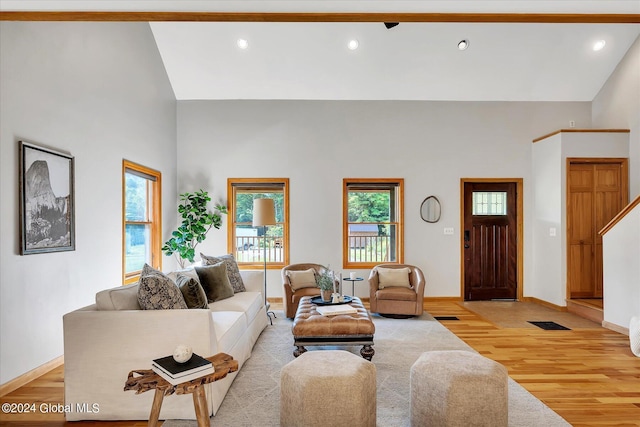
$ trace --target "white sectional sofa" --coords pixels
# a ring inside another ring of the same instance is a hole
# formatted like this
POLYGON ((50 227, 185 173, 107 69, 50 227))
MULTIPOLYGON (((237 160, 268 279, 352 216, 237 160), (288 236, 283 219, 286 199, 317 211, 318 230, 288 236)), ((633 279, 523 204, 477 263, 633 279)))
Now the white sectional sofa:
MULTIPOLYGON (((149 419, 154 391, 137 394, 123 389, 129 372, 138 369, 150 369, 152 359, 170 355, 178 344, 189 344, 195 353, 205 357, 221 352, 232 355, 242 365, 250 357, 253 346, 268 322, 262 294, 263 271, 240 271, 247 291, 236 293, 233 297, 208 304, 210 309, 140 310, 137 300, 137 284, 118 287, 99 292, 96 296, 97 303, 63 315, 64 339, 64 379, 66 420, 134 420, 149 419)), ((196 419, 192 395, 173 395, 165 397, 159 419, 196 419)), ((209 416, 217 411, 237 373, 232 373, 222 380, 206 385, 206 392, 209 416)))

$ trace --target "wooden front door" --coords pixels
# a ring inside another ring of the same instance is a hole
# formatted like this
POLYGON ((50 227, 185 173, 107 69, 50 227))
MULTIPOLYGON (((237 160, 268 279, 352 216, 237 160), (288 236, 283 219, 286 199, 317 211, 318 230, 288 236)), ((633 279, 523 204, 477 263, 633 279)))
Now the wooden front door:
POLYGON ((517 299, 518 256, 517 243, 517 187, 515 182, 464 182, 464 228, 463 232, 464 258, 464 299, 468 300, 517 299))
POLYGON ((626 162, 616 159, 598 162, 588 159, 571 159, 568 164, 567 183, 567 242, 568 246, 567 263, 567 271, 569 298, 601 298, 603 294, 602 251, 602 237, 598 232, 627 204, 626 175, 626 162))

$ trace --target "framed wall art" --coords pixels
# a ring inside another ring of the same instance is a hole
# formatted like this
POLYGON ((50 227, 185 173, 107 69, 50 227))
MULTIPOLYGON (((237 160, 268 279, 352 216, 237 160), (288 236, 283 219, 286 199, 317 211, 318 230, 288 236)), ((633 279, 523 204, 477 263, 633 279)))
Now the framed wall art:
POLYGON ((20 225, 21 255, 75 250, 74 181, 74 157, 68 154, 57 151, 24 141, 19 141, 20 205, 20 225))

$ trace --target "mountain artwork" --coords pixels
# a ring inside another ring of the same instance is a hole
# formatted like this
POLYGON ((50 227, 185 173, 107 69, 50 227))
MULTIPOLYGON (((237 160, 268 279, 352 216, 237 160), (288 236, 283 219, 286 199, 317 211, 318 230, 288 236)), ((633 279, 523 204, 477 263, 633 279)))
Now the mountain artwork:
POLYGON ((73 159, 66 156, 56 157, 57 154, 34 148, 23 142, 23 172, 22 176, 23 218, 22 243, 23 253, 34 253, 74 249, 72 195, 72 172, 73 159))

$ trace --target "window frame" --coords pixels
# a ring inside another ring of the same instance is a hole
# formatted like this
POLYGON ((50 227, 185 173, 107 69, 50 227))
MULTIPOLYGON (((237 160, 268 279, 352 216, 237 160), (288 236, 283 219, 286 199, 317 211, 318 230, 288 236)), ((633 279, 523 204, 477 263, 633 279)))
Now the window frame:
MULTIPOLYGON (((283 222, 281 223, 283 228, 282 245, 283 246, 282 261, 269 261, 266 263, 267 269, 280 269, 290 264, 289 211, 289 178, 228 178, 227 183, 228 216, 227 227, 227 252, 235 255, 237 250, 235 246, 236 214, 236 189, 263 191, 265 186, 281 186, 283 194, 283 222)), ((264 269, 264 261, 254 262, 245 262, 236 260, 238 265, 239 269, 264 269)))
POLYGON ((396 261, 386 261, 383 263, 400 264, 404 263, 404 178, 343 178, 343 237, 342 241, 343 247, 343 269, 370 269, 384 262, 361 262, 349 261, 349 252, 350 254, 349 239, 348 202, 349 188, 353 186, 360 186, 364 187, 371 186, 372 190, 381 185, 391 187, 395 187, 396 193, 396 216, 395 221, 390 221, 389 224, 395 224, 396 228, 396 261))
POLYGON ((162 184, 161 172, 139 164, 123 159, 122 168, 122 276, 124 285, 133 283, 139 280, 141 271, 126 273, 126 226, 129 224, 150 224, 150 242, 151 266, 160 270, 162 266, 161 237, 162 223, 162 207, 161 192, 162 184), (146 193, 152 200, 147 200, 147 210, 150 214, 146 221, 126 221, 126 175, 129 171, 142 175, 146 175, 156 180, 150 181, 146 184, 152 188, 146 193))

